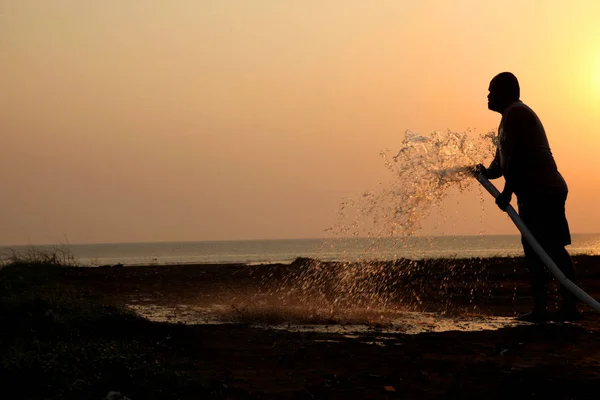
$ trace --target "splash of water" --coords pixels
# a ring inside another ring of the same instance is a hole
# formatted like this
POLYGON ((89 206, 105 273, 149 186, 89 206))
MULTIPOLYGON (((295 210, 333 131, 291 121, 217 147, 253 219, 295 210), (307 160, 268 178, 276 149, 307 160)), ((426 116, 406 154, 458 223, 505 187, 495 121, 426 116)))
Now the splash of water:
MULTIPOLYGON (((399 238, 415 234, 421 227, 422 220, 450 194, 456 191, 462 192, 476 183, 470 172, 470 168, 492 155, 495 148, 495 132, 476 135, 474 131, 456 132, 449 130, 445 132, 436 131, 424 136, 411 131, 406 131, 399 150, 391 155, 389 150, 381 153, 386 167, 391 173, 390 183, 381 186, 379 190, 363 192, 358 198, 347 200, 341 204, 339 212, 339 223, 329 232, 338 237, 366 237, 372 239, 363 259, 358 262, 345 262, 326 265, 311 259, 291 277, 281 289, 287 295, 301 295, 331 307, 342 306, 385 306, 399 299, 398 291, 403 291, 401 298, 411 297, 413 304, 422 304, 422 293, 431 289, 415 284, 415 280, 425 282, 430 278, 426 274, 438 274, 440 294, 449 289, 449 280, 460 279, 460 275, 466 273, 464 266, 449 266, 443 271, 436 272, 423 270, 423 264, 402 258, 400 250, 398 259, 389 262, 373 261, 373 256, 377 251, 377 238, 399 238)), ((476 289, 472 287, 469 292, 474 297, 476 289)))
POLYGON ((346 200, 340 207, 339 217, 340 223, 331 231, 341 236, 392 237, 415 234, 421 227, 421 223, 434 207, 440 206, 445 198, 454 191, 462 192, 476 183, 471 177, 469 168, 481 162, 492 154, 495 148, 495 132, 490 132, 477 136, 470 130, 463 132, 448 131, 444 132, 436 131, 426 136, 407 130, 400 148, 393 157, 389 151, 381 153, 386 167, 393 174, 390 182, 378 191, 366 191, 357 199, 346 200))

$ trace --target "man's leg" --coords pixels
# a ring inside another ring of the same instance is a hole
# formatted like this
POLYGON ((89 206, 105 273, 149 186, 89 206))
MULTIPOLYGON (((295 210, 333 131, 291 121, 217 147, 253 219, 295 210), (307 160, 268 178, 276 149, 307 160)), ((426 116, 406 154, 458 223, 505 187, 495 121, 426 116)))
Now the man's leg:
POLYGON ((548 273, 542 261, 528 243, 523 239, 522 241, 528 270, 529 270, 530 281, 533 298, 533 311, 518 318, 519 320, 531 322, 542 322, 548 320, 550 317, 547 311, 548 296, 547 292, 548 286, 548 273))
MULTIPOLYGON (((572 259, 564 246, 557 246, 548 254, 563 273, 569 280, 574 281, 575 277, 575 271, 572 259)), ((577 308, 577 298, 567 289, 561 284, 561 296, 562 300, 561 309, 561 318, 565 320, 572 320, 581 319, 581 315, 577 308)))

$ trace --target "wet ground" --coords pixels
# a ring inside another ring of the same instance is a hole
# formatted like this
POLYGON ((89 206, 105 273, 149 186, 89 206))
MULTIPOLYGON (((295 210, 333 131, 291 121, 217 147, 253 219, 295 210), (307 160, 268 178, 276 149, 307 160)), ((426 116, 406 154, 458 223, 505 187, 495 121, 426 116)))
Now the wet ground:
MULTIPOLYGON (((301 321, 295 322, 293 316, 288 322, 270 323, 262 322, 258 317, 256 322, 250 325, 257 328, 284 330, 299 332, 339 333, 347 337, 351 337, 376 330, 383 333, 394 333, 417 334, 427 332, 468 331, 494 330, 502 328, 518 326, 523 324, 510 317, 494 317, 478 315, 464 316, 446 316, 429 312, 399 311, 393 313, 387 310, 385 317, 374 323, 367 319, 362 323, 356 320, 350 322, 340 321, 318 321, 302 323, 301 321)), ((190 305, 181 305, 171 306, 146 304, 142 305, 130 304, 129 308, 145 318, 157 322, 180 323, 191 325, 202 324, 236 324, 236 319, 225 305, 216 304, 211 307, 201 307, 190 305)), ((367 311, 359 311, 354 313, 364 315, 367 311)), ((345 313, 350 316, 350 311, 345 313)))
MULTIPOLYGON (((242 265, 164 266, 70 269, 63 278, 115 301, 124 302, 137 312, 151 319, 174 323, 172 340, 180 340, 197 360, 196 367, 236 390, 228 398, 531 398, 596 398, 600 385, 600 344, 596 336, 600 326, 600 318, 588 308, 581 306, 585 319, 582 323, 519 324, 514 321, 514 316, 529 309, 531 302, 522 258, 498 258, 467 260, 427 260, 415 262, 352 264, 319 263, 313 260, 298 260, 291 265, 246 266, 242 265), (193 329, 181 331, 183 324, 193 325, 193 329)), ((591 256, 575 257, 579 285, 596 299, 600 297, 600 258, 591 256)))

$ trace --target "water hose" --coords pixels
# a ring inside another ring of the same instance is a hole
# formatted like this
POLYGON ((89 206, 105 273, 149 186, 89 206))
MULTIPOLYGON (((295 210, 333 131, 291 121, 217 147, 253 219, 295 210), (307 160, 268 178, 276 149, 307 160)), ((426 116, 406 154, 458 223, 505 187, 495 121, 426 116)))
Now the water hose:
MULTIPOLYGON (((600 303, 585 292, 566 277, 544 250, 524 223, 513 207, 509 204, 506 209, 507 213, 527 241, 549 270, 557 279, 560 283, 579 299, 596 311, 600 313, 600 303)), ((484 188, 496 199, 500 194, 498 190, 486 177, 481 174, 475 174, 475 177, 484 188)))

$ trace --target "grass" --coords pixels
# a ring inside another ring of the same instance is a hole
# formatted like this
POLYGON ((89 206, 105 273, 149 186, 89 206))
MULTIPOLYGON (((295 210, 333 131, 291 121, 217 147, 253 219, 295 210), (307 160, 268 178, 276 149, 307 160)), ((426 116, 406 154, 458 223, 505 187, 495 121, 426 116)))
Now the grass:
POLYGON ((73 259, 66 253, 52 253, 30 252, 24 257, 14 254, 0 271, 0 384, 4 393, 14 393, 10 399, 102 399, 111 391, 118 391, 133 399, 178 398, 192 398, 218 396, 222 391, 222 386, 206 379, 194 370, 192 360, 185 348, 170 340, 174 330, 187 328, 149 322, 138 317, 119 304, 111 304, 80 287, 66 283, 61 278, 73 259))
POLYGON ((8 254, 0 255, 0 266, 4 266, 8 265, 12 266, 41 267, 51 267, 77 266, 78 262, 73 254, 67 245, 63 246, 54 246, 49 250, 46 251, 40 250, 34 247, 29 247, 25 249, 18 251, 14 249, 10 250, 8 254))

